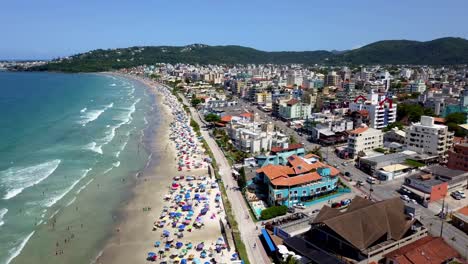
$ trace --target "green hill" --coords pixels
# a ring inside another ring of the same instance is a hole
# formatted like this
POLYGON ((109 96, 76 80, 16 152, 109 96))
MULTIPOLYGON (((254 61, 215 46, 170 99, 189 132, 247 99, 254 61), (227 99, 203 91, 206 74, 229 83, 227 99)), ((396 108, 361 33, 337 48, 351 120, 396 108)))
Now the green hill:
POLYGON ((460 38, 443 38, 425 42, 402 40, 389 40, 376 42, 354 50, 339 52, 335 51, 331 52, 322 50, 316 51, 286 52, 267 52, 240 46, 212 46, 197 44, 179 47, 169 46, 158 46, 136 47, 103 50, 101 49, 75 55, 59 61, 53 61, 43 66, 33 68, 30 70, 60 71, 69 72, 87 72, 104 71, 147 64, 153 64, 158 62, 173 63, 212 64, 246 64, 250 63, 259 64, 271 63, 278 64, 300 63, 305 64, 386 64, 461 64, 468 63, 468 40, 460 38))

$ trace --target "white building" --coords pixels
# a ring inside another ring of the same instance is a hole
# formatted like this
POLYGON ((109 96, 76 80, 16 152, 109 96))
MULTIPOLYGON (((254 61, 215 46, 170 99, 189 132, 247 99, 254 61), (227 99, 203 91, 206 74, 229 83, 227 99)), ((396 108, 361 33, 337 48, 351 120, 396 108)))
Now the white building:
POLYGON ((349 109, 353 112, 356 111, 367 110, 369 114, 370 123, 370 127, 378 129, 384 128, 388 125, 396 121, 397 108, 397 104, 392 102, 391 98, 386 98, 385 95, 380 95, 375 93, 372 89, 366 98, 361 96, 355 99, 355 102, 350 103, 349 109))
POLYGON ((356 157, 359 155, 365 155, 365 153, 374 150, 374 149, 383 147, 383 134, 381 130, 376 129, 368 127, 360 127, 350 132, 348 140, 348 147, 347 147, 350 157, 356 157))
POLYGON ((425 83, 421 80, 418 80, 418 81, 410 83, 408 87, 408 91, 411 93, 423 93, 426 89, 427 88, 425 83))
POLYGON ((268 151, 270 151, 272 147, 279 146, 289 141, 289 137, 283 134, 274 131, 274 125, 271 123, 265 123, 253 121, 252 119, 242 118, 234 118, 227 126, 227 132, 233 143, 236 148, 247 153, 258 153, 268 151))
POLYGON ((447 162, 447 150, 451 147, 453 139, 453 133, 448 131, 447 126, 443 125, 434 124, 434 118, 427 116, 421 116, 421 121, 413 124, 406 129, 406 139, 407 149, 423 154, 439 156, 439 162, 443 163, 447 162))

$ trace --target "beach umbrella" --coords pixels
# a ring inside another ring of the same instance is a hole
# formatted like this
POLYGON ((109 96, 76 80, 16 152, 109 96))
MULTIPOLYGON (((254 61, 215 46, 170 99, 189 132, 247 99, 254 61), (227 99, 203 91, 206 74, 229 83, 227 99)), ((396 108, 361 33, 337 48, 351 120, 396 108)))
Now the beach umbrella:
POLYGON ((171 233, 167 230, 164 230, 163 232, 163 236, 164 236, 168 237, 170 234, 171 233))
POLYGON ((201 260, 197 258, 193 259, 193 264, 201 264, 201 260))
POLYGON ((176 248, 181 248, 183 245, 183 243, 181 242, 177 242, 176 244, 176 248))

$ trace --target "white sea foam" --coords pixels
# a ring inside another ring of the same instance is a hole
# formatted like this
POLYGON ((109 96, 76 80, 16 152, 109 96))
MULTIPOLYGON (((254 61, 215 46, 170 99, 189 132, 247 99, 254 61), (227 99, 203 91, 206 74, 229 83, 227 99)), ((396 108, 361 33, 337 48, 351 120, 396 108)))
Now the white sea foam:
POLYGON ((117 85, 115 83, 111 83, 113 84, 111 84, 109 85, 113 87, 117 85))
POLYGON ((49 221, 51 219, 59 213, 60 209, 58 209, 49 217, 49 221))
POLYGON ((33 235, 34 235, 35 231, 32 231, 28 236, 23 239, 19 245, 9 250, 10 255, 6 261, 5 264, 8 264, 21 253, 26 244, 33 235))
POLYGON ((93 170, 90 168, 85 170, 84 170, 82 175, 79 179, 72 183, 72 185, 70 186, 61 193, 49 199, 45 204, 46 207, 50 207, 60 200, 74 188, 82 179, 86 177, 89 172, 89 171, 93 170))
POLYGON ((90 143, 85 146, 85 149, 87 149, 100 154, 103 154, 102 147, 103 146, 97 145, 97 143, 93 141, 93 142, 90 143))
POLYGON ((114 168, 115 167, 119 167, 120 165, 120 161, 116 161, 118 162, 113 163, 114 168))
POLYGON ((101 109, 99 109, 87 111, 81 116, 81 120, 79 122, 82 126, 86 126, 89 123, 94 121, 99 118, 100 115, 110 108, 112 108, 114 104, 113 103, 113 102, 101 109))
POLYGON ((78 194, 82 191, 93 181, 94 181, 94 178, 91 179, 85 184, 79 188, 76 192, 76 194, 78 194))
POLYGON ((57 159, 40 164, 27 167, 13 167, 1 172, 0 173, 0 186, 3 186, 7 191, 3 198, 3 199, 7 200, 12 198, 18 195, 25 189, 40 183, 52 174, 58 167, 61 161, 57 159))
POLYGON ((106 174, 114 168, 112 167, 108 169, 104 171, 103 171, 102 175, 105 175, 106 174))
POLYGON ((0 226, 4 225, 4 220, 3 222, 4 217, 8 211, 9 210, 5 208, 1 208, 3 209, 0 209, 0 226))
POLYGON ((116 152, 115 157, 117 158, 119 157, 121 153, 125 148, 128 143, 128 140, 123 143, 119 150, 119 151, 116 152))
POLYGON ((73 199, 69 201, 66 205, 66 207, 70 206, 72 204, 76 201, 76 197, 73 197, 73 199))
POLYGON ((86 107, 82 109, 81 108, 80 113, 83 113, 87 111, 87 108, 86 107))

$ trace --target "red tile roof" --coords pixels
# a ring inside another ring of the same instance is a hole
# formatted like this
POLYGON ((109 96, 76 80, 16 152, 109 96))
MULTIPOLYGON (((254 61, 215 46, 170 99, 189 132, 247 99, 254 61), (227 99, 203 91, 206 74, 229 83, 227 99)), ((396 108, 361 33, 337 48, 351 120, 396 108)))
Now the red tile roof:
POLYGON ((288 151, 297 149, 302 148, 303 148, 303 144, 299 143, 294 143, 296 144, 288 144, 290 145, 286 148, 280 147, 273 147, 271 148, 271 152, 274 153, 284 151, 288 151))
POLYGON ((322 178, 317 172, 313 172, 311 173, 303 174, 298 176, 288 177, 281 177, 277 178, 272 181, 271 181, 273 185, 278 186, 292 186, 313 182, 318 181, 322 178))
POLYGON ((359 128, 358 128, 352 131, 350 131, 350 134, 359 134, 364 132, 368 130, 368 127, 361 127, 359 128))
POLYGON ((223 122, 227 122, 226 123, 231 121, 232 120, 232 116, 230 115, 226 115, 222 117, 221 116, 221 121, 223 122))
POLYGON ((253 116, 253 114, 248 112, 240 114, 241 117, 250 118, 254 117, 253 116))
POLYGON ((288 101, 287 104, 289 106, 295 105, 296 104, 300 102, 296 99, 292 99, 288 101))
POLYGON ((421 264, 439 264, 444 262, 444 261, 454 257, 459 257, 458 252, 448 245, 443 239, 439 237, 434 237, 428 236, 400 248, 385 255, 385 257, 396 260, 400 263, 421 264))
POLYGON ((468 216, 468 206, 466 206, 462 208, 457 211, 458 213, 468 216))

